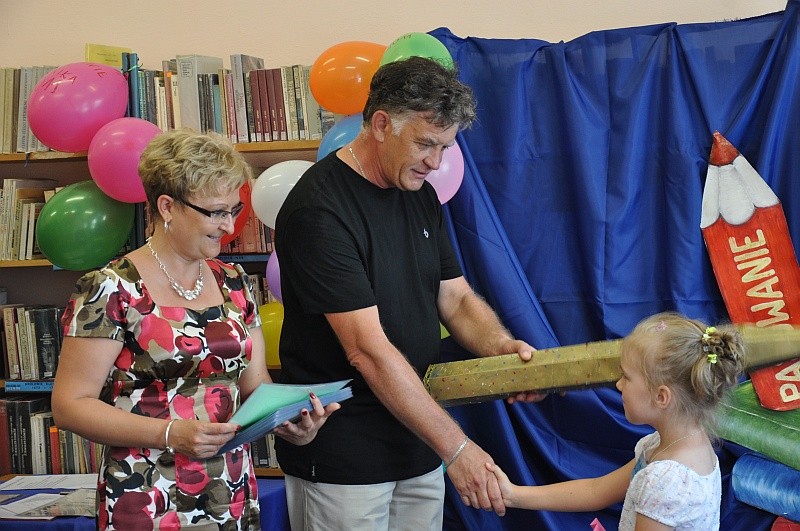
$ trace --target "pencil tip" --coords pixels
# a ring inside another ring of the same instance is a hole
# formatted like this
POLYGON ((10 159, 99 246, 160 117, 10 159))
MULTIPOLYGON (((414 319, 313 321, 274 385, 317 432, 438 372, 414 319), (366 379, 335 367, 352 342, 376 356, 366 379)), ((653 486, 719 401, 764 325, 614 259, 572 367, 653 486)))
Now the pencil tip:
POLYGON ((739 154, 738 150, 718 131, 713 132, 713 143, 710 154, 709 163, 716 166, 730 165, 739 154))

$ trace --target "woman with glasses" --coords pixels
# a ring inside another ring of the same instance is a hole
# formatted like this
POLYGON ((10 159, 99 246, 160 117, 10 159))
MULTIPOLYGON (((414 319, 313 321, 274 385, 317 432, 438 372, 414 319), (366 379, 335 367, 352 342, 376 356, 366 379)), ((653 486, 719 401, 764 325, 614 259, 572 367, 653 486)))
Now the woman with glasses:
MULTIPOLYGON (((242 267, 217 261, 222 237, 233 232, 235 219, 243 209, 238 190, 252 177, 251 168, 223 137, 178 130, 158 135, 143 152, 139 166, 154 231, 144 246, 79 279, 62 321, 65 331, 52 398, 52 410, 59 427, 106 445, 98 481, 98 528, 103 529, 260 529, 257 486, 247 444, 218 456, 220 448, 234 436, 238 426, 227 421, 242 402, 259 384, 270 381, 265 362, 265 347, 256 306, 242 267)), ((308 444, 338 404, 325 407, 312 395, 312 411, 304 411, 298 424, 287 423, 276 430, 277 435, 294 444, 308 444)))

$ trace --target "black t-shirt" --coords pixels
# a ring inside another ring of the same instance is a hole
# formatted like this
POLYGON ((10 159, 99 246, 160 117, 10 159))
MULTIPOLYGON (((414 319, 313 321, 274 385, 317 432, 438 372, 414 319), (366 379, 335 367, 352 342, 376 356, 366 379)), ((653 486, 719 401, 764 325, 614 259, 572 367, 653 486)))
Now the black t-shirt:
POLYGON ((382 190, 356 173, 332 152, 306 172, 290 192, 277 217, 275 234, 285 318, 280 336, 281 380, 287 383, 319 382, 352 378, 354 397, 342 404, 342 408, 328 420, 312 443, 299 447, 277 439, 279 464, 286 473, 306 480, 342 484, 368 484, 405 479, 429 472, 441 463, 437 455, 403 425, 379 402, 356 369, 350 364, 323 313, 345 312, 377 305, 382 326, 389 340, 401 351, 422 378, 429 364, 439 360, 440 332, 436 303, 441 280, 456 278, 462 274, 444 227, 441 207, 434 189, 427 181, 419 192, 406 192, 391 188, 382 190))

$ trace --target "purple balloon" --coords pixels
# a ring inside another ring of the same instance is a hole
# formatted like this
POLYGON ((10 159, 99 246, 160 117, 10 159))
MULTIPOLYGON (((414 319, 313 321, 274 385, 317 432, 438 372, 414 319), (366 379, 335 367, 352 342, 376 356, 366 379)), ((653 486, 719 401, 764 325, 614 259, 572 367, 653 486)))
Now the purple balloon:
POLYGON ((280 270, 277 252, 273 251, 268 260, 265 273, 268 289, 274 296, 278 302, 282 303, 281 287, 280 282, 280 270))
POLYGON ((445 150, 439 168, 429 173, 426 180, 433 186, 437 193, 440 203, 443 204, 450 200, 455 194, 459 188, 463 180, 464 170, 464 161, 462 152, 457 142, 453 146, 445 150))

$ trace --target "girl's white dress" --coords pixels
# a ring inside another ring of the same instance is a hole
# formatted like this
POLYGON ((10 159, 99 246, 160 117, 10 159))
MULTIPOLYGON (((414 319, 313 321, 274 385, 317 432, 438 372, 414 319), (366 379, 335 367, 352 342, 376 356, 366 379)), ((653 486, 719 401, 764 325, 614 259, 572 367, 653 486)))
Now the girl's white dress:
POLYGON ((642 438, 635 447, 635 456, 637 463, 625 498, 619 526, 620 531, 631 531, 635 529, 636 514, 640 513, 654 520, 678 530, 717 531, 719 527, 721 495, 721 476, 718 461, 715 456, 715 466, 712 472, 703 476, 683 464, 670 460, 660 460, 649 463, 645 462, 644 455, 660 444, 660 437, 657 431, 642 438))

